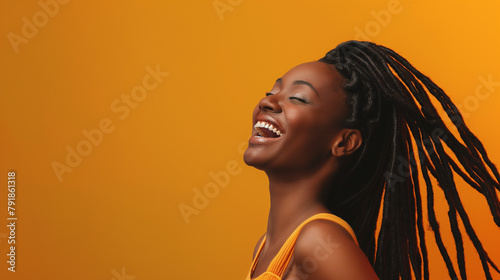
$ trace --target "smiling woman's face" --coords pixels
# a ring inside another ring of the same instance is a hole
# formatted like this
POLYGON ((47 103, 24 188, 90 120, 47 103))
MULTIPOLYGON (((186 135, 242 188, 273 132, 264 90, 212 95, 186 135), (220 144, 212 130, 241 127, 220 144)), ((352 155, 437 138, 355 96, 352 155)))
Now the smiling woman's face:
POLYGON ((254 110, 252 135, 249 141, 249 145, 244 155, 244 161, 249 165, 266 171, 279 172, 305 171, 316 168, 332 156, 331 147, 333 139, 342 130, 344 120, 348 112, 345 93, 342 89, 342 85, 345 80, 332 65, 315 61, 298 65, 279 78, 266 96, 262 98, 254 110))

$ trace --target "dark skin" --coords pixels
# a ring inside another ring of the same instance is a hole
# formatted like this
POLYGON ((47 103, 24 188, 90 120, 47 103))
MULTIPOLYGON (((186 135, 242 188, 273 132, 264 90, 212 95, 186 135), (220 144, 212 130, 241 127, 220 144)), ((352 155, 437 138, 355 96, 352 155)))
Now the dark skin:
MULTIPOLYGON (((258 121, 265 121, 272 124, 282 132, 281 136, 276 138, 260 137, 255 127, 243 158, 247 164, 264 171, 268 176, 271 202, 265 242, 254 272, 251 276, 253 280, 266 271, 270 263, 291 233, 307 218, 318 213, 329 213, 328 209, 320 202, 320 194, 324 188, 334 186, 341 166, 351 154, 359 148, 362 142, 361 134, 358 130, 343 127, 343 122, 348 113, 346 94, 342 88, 345 80, 332 65, 321 62, 308 62, 295 67, 278 79, 268 95, 260 100, 253 113, 253 125, 258 121)), ((326 220, 314 220, 305 225, 299 233, 292 258, 281 279, 336 279, 340 280, 361 279, 378 279, 365 255, 345 229, 336 223, 326 220), (321 254, 321 259, 316 261, 317 266, 313 270, 305 268, 304 264, 313 257, 319 258, 317 238, 327 239, 338 245, 332 254, 321 254)), ((255 247, 254 256, 263 237, 263 235, 255 247)))

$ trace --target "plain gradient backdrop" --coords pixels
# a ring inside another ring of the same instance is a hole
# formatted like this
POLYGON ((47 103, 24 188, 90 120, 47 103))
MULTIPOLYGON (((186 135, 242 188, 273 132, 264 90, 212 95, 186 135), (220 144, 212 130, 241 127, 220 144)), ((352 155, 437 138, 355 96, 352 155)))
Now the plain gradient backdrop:
MULTIPOLYGON (((251 111, 278 78, 296 64, 318 59, 340 42, 352 39, 370 40, 394 49, 444 89, 460 108, 469 127, 483 142, 493 162, 500 163, 499 133, 500 53, 500 1, 371 0, 367 1, 254 1, 239 0, 171 1, 102 1, 9 0, 0 2, 0 177, 3 185, 0 189, 0 279, 152 279, 244 279, 248 271, 255 242, 265 232, 269 201, 266 174, 244 165, 241 156, 251 131, 251 111), (8 272, 7 172, 16 171, 16 273, 8 272)), ((457 184, 473 224, 493 260, 500 265, 499 230, 494 224, 484 200, 457 178, 457 184)), ((448 279, 446 269, 434 243, 432 232, 427 231, 432 279, 448 279)), ((471 279, 484 279, 479 261, 470 241, 466 238, 467 266, 471 279)), ((437 191, 437 209, 443 231, 450 227, 446 219, 447 208, 441 192, 437 191)), ((442 233, 454 259, 452 235, 442 233)))

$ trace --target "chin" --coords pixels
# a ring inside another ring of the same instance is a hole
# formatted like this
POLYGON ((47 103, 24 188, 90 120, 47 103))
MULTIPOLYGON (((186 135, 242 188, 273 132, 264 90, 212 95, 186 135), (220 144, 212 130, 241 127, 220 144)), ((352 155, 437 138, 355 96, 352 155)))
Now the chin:
POLYGON ((248 148, 247 148, 244 153, 243 155, 243 159, 246 165, 247 164, 248 166, 252 166, 254 167, 256 163, 255 164, 256 152, 257 151, 251 150, 248 148))
POLYGON ((249 147, 245 151, 243 155, 243 159, 245 163, 246 164, 260 170, 263 170, 265 166, 266 160, 259 156, 259 151, 253 148, 249 147))

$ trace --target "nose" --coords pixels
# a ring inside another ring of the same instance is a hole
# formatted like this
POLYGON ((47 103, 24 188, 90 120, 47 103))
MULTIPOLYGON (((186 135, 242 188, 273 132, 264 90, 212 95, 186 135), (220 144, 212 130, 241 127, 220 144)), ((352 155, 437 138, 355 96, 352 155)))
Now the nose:
POLYGON ((258 106, 262 112, 271 112, 280 113, 282 109, 280 104, 279 102, 279 98, 276 93, 265 97, 261 99, 258 105, 258 106))

